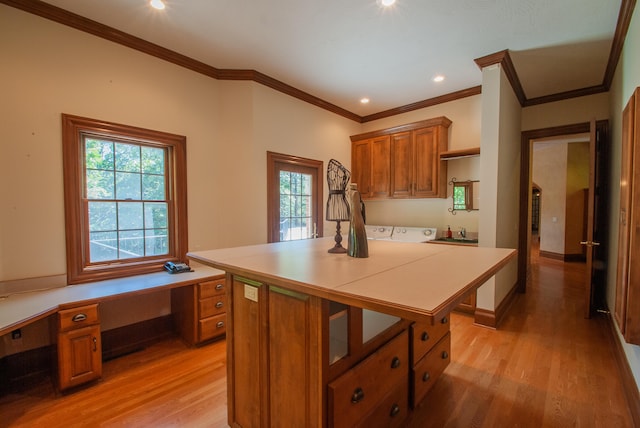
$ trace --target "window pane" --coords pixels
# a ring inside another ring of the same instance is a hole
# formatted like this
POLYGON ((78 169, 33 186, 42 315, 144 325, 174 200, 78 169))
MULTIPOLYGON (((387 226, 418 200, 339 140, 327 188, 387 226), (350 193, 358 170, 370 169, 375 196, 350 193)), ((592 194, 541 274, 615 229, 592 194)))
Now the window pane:
POLYGON ((89 212, 89 229, 91 232, 106 231, 115 231, 117 228, 116 203, 112 202, 89 202, 88 206, 89 212))
POLYGON ((120 172, 116 172, 116 199, 128 199, 141 200, 141 175, 136 173, 120 172))
POLYGON ((86 170, 86 194, 88 199, 114 199, 114 174, 112 171, 98 170, 86 170))
POLYGON ((120 143, 115 143, 115 169, 118 171, 135 172, 140 173, 140 146, 120 143))
POLYGON ((304 195, 310 195, 311 193, 312 178, 311 175, 307 175, 305 173, 302 177, 301 193, 304 195))
POLYGON ((291 214, 290 206, 291 206, 290 200, 291 200, 290 196, 286 195, 281 195, 280 198, 280 217, 283 218, 289 217, 291 214))
POLYGON ((168 207, 167 203, 144 203, 144 225, 145 229, 168 228, 168 207))
POLYGON ((113 260, 117 259, 117 232, 91 232, 89 237, 90 241, 90 262, 93 263, 113 260))
POLYGON ((145 230, 145 252, 146 256, 163 255, 168 254, 168 229, 153 229, 151 230, 145 230))
POLYGON ((141 147, 142 165, 142 172, 148 174, 155 174, 164 175, 165 171, 165 150, 160 148, 148 147, 141 147))
POLYGON ((148 175, 144 174, 146 175, 142 175, 142 200, 165 200, 165 183, 164 176, 158 175, 148 175))
POLYGON ((113 143, 109 141, 103 141, 87 138, 85 141, 85 156, 86 168, 91 169, 114 170, 114 150, 113 143))
POLYGON ((131 231, 122 231, 118 233, 119 255, 120 259, 140 257, 144 257, 144 239, 142 230, 133 230, 131 231))
POLYGON ((120 230, 143 229, 143 204, 140 202, 118 202, 118 229, 120 230))
POLYGON ((280 194, 290 194, 291 192, 291 177, 290 173, 284 171, 280 171, 280 194))

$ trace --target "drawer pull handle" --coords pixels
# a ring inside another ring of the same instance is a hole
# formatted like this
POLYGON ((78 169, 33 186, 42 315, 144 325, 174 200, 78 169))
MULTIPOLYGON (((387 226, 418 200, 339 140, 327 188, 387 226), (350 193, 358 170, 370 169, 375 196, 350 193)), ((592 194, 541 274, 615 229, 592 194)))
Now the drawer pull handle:
POLYGON ((87 320, 87 315, 83 313, 80 313, 73 316, 72 319, 73 322, 79 322, 87 320))
POLYGON ((400 407, 396 404, 394 403, 391 409, 390 413, 390 417, 392 417, 392 418, 396 416, 400 413, 400 407))
POLYGON ((220 328, 224 327, 224 322, 222 321, 220 321, 216 323, 216 327, 219 328, 220 328))
POLYGON ((448 320, 446 316, 442 318, 441 321, 442 324, 447 324, 448 322, 448 320))
POLYGON ((398 357, 394 357, 391 363, 391 368, 393 369, 398 368, 401 364, 401 362, 399 358, 398 357))
POLYGON ((442 357, 442 359, 446 359, 450 356, 449 355, 447 351, 443 351, 441 355, 442 357))
POLYGON ((423 382, 426 382, 430 380, 430 376, 429 372, 425 372, 422 377, 423 382))
POLYGON ((92 338, 93 342, 93 351, 96 352, 97 350, 97 339, 95 336, 92 338))
POLYGON ((351 402, 354 404, 356 404, 363 400, 364 398, 364 391, 362 390, 363 389, 359 387, 355 389, 353 394, 351 398, 351 402))
POLYGON ((216 303, 215 307, 219 309, 223 307, 224 303, 220 301, 216 303))
POLYGON ((421 336, 421 340, 424 341, 425 341, 429 340, 429 336, 427 332, 423 332, 421 336))
POLYGON ((224 284, 220 283, 222 284, 217 284, 215 287, 216 291, 217 289, 218 291, 223 289, 224 288, 224 284))

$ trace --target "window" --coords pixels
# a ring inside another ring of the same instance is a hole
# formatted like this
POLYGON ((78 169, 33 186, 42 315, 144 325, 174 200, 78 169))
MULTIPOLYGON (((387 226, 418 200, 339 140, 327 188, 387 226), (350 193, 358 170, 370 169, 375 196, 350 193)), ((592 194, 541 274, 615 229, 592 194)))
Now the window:
POLYGON ((322 185, 321 181, 323 164, 319 161, 268 152, 268 177, 267 181, 268 191, 268 241, 273 242, 313 238, 322 235, 322 185))
POLYGON ((187 246, 186 203, 186 138, 181 136, 67 115, 63 115, 63 148, 67 249, 67 277, 70 284, 137 274, 159 270, 167 260, 184 260, 187 246))

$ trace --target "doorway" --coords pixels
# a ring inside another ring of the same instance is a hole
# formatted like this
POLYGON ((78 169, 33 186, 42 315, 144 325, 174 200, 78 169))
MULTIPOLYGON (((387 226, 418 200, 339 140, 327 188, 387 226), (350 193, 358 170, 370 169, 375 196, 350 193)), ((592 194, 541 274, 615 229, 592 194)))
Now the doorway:
MULTIPOLYGON (((519 228, 518 281, 518 291, 524 294, 531 279, 532 209, 533 186, 532 175, 533 147, 535 142, 546 139, 557 138, 563 138, 574 135, 589 133, 592 125, 588 122, 522 132, 521 137, 520 213, 519 228)), ((606 225, 608 186, 607 179, 609 146, 608 141, 608 121, 595 121, 595 147, 597 151, 594 186, 591 190, 595 193, 594 241, 600 242, 600 246, 594 252, 594 262, 592 266, 592 277, 591 298, 588 303, 587 314, 603 304, 605 291, 607 246, 606 242, 607 236, 606 225)))

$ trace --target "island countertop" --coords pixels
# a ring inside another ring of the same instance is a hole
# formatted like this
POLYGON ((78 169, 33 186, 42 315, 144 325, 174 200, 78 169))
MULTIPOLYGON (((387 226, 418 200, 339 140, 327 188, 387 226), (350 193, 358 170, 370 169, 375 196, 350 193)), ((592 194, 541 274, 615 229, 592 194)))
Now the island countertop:
POLYGON ((492 248, 443 245, 431 245, 369 240, 369 258, 354 258, 344 254, 331 254, 326 251, 334 245, 333 237, 308 240, 292 241, 195 252, 188 253, 189 258, 235 275, 242 276, 295 291, 367 309, 375 310, 408 319, 422 320, 425 316, 432 320, 447 313, 463 300, 468 293, 483 284, 510 261, 517 253, 515 249, 492 248))

